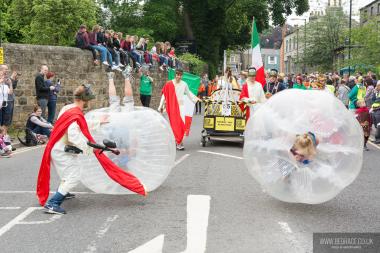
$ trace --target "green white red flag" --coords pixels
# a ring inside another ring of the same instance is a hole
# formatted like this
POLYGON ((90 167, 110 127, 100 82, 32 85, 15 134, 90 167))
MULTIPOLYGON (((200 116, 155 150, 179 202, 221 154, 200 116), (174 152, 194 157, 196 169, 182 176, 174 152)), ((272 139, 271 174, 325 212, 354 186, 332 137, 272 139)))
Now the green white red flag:
POLYGON ((266 84, 265 73, 262 58, 260 46, 260 39, 258 31, 256 25, 255 21, 253 18, 252 28, 251 43, 252 55, 251 53, 252 61, 252 67, 255 67, 257 71, 256 80, 256 81, 260 82, 263 86, 266 84))

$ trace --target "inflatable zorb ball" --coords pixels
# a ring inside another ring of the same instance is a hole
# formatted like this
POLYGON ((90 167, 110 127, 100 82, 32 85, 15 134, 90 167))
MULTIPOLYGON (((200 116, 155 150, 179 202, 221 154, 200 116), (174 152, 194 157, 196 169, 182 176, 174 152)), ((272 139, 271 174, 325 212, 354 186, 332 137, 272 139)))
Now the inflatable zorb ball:
MULTIPOLYGON (((117 147, 120 151, 120 155, 115 155, 110 152, 104 152, 114 163, 126 171, 131 173, 139 179, 148 192, 153 191, 163 183, 169 174, 174 165, 176 152, 174 138, 170 127, 165 119, 157 112, 148 108, 136 107, 131 111, 110 112, 109 108, 104 108, 91 111, 85 115, 87 121, 90 122, 95 119, 99 119, 103 115, 109 115, 109 123, 101 125, 96 131, 90 131, 96 142, 102 144, 103 139, 108 139, 116 142, 117 147)), ((81 182, 87 187, 96 193, 113 194, 135 194, 112 180, 105 172, 94 155, 89 156, 83 156, 81 167, 81 182)))
POLYGON ((271 98, 253 113, 246 126, 245 133, 244 158, 249 171, 267 193, 281 201, 312 204, 316 204, 328 201, 336 196, 346 187, 353 182, 361 170, 363 157, 363 132, 352 112, 348 111, 342 103, 327 91, 309 91, 292 89, 280 92, 271 98), (319 140, 319 144, 316 149, 317 153, 309 164, 303 164, 295 160, 290 151, 294 143, 297 134, 303 134, 310 131, 314 133, 319 140))

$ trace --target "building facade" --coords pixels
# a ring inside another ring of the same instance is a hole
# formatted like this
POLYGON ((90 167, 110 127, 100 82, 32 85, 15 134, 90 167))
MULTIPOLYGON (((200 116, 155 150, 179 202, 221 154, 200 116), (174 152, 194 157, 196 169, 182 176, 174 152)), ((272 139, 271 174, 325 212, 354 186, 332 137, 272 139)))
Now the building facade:
POLYGON ((261 51, 264 67, 267 71, 272 69, 276 69, 278 72, 280 69, 280 51, 279 49, 275 49, 263 48, 261 51))
POLYGON ((366 23, 370 20, 374 18, 380 19, 380 0, 376 0, 361 8, 360 9, 360 25, 364 25, 366 23))

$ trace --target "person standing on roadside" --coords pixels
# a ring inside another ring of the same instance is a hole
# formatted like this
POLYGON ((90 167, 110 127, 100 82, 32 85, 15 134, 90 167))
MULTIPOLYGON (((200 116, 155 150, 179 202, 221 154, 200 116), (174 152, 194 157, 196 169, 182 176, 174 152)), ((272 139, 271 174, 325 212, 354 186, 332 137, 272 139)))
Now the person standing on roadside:
POLYGON ((46 65, 42 65, 40 69, 40 71, 37 75, 35 79, 35 88, 36 92, 37 104, 41 107, 42 113, 42 117, 46 119, 46 111, 49 97, 49 93, 50 91, 55 89, 54 85, 49 87, 45 82, 45 76, 46 76, 48 72, 48 68, 46 65))

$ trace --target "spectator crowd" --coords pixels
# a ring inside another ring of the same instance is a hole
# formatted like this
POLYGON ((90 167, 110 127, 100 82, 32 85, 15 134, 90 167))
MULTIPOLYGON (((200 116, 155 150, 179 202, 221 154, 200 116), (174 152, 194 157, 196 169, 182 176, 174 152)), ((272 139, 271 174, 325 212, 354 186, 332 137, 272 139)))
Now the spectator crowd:
POLYGON ((93 26, 92 31, 87 31, 86 25, 81 25, 75 37, 75 41, 76 47, 87 50, 92 52, 94 65, 102 64, 109 67, 113 70, 122 71, 123 67, 130 66, 137 71, 144 65, 153 66, 151 65, 157 64, 162 71, 166 70, 169 67, 178 67, 180 63, 176 57, 175 50, 168 41, 164 42, 156 42, 149 50, 149 38, 139 37, 136 35, 123 35, 123 33, 110 30, 104 30, 101 26, 97 25, 93 26), (100 61, 98 58, 98 53, 100 57, 100 61))

